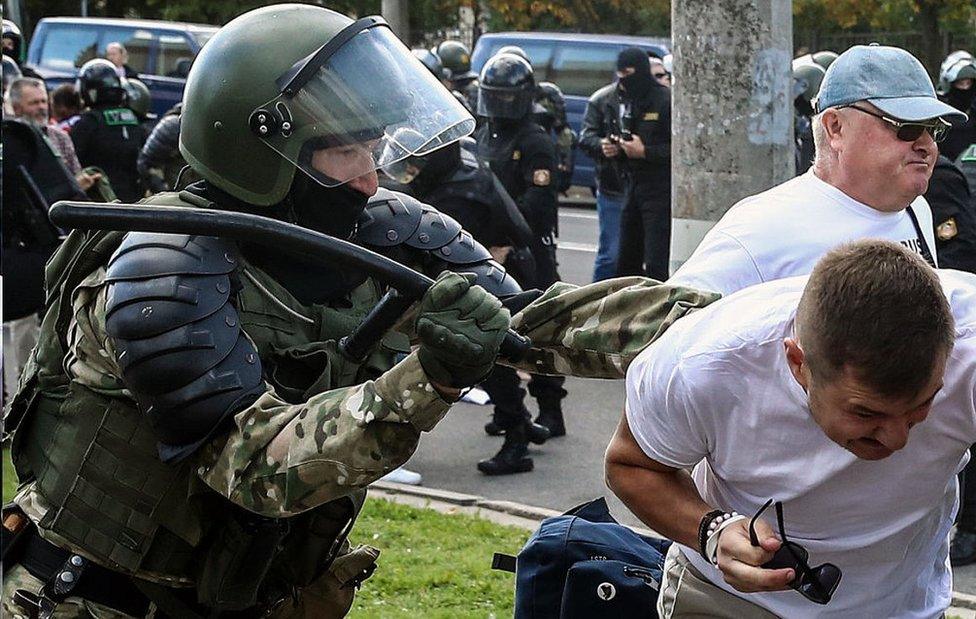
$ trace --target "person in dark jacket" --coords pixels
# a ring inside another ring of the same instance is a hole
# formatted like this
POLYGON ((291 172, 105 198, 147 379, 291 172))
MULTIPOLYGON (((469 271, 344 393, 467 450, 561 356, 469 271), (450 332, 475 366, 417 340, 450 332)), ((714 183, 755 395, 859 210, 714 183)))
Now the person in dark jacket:
POLYGON ((153 129, 139 153, 137 160, 137 169, 144 186, 153 193, 175 189, 179 180, 182 187, 199 179, 199 176, 186 167, 186 163, 179 151, 179 138, 181 123, 182 103, 178 103, 163 116, 153 129), (181 179, 181 173, 185 176, 181 179))
POLYGON ((614 158, 623 153, 629 173, 626 201, 621 215, 620 244, 617 269, 618 275, 643 274, 662 281, 669 276, 671 221, 671 158, 670 153, 671 131, 670 91, 652 77, 646 52, 639 48, 628 48, 619 53, 617 65, 618 87, 622 110, 621 119, 621 136, 602 148, 605 157, 614 158))
POLYGON ((624 155, 616 148, 606 150, 615 156, 605 154, 605 146, 609 148, 620 135, 620 101, 616 81, 597 90, 588 100, 582 123, 579 147, 594 160, 596 167, 596 194, 599 235, 597 255, 594 263, 593 282, 616 277, 620 234, 620 221, 628 180, 628 173, 624 155))
POLYGON ((112 64, 103 59, 92 59, 80 69, 77 87, 87 108, 70 133, 79 160, 83 167, 96 166, 105 172, 116 195, 124 202, 135 202, 144 196, 137 168, 137 157, 147 137, 136 115, 126 105, 127 95, 121 80, 117 75, 112 64))
POLYGON ((940 72, 938 88, 940 100, 969 115, 967 120, 954 119, 948 137, 940 146, 940 153, 953 161, 971 144, 976 142, 976 59, 968 52, 960 50, 949 55, 943 62, 940 72))

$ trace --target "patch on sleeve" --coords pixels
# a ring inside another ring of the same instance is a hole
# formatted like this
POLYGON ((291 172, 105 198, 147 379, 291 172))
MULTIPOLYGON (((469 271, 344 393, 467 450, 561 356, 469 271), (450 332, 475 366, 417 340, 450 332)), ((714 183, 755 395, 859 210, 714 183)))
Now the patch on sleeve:
POLYGON ((958 232, 958 228, 954 218, 951 217, 936 228, 936 236, 941 241, 947 241, 957 236, 958 232))
POLYGON ((551 179, 551 175, 549 170, 545 169, 538 169, 533 172, 533 184, 537 186, 549 186, 551 179))
POLYGON ((648 112, 644 114, 643 119, 645 121, 654 121, 659 120, 659 112, 648 112))
POLYGON ((521 158, 521 152, 518 150, 514 150, 512 154, 512 160, 520 160, 521 158))

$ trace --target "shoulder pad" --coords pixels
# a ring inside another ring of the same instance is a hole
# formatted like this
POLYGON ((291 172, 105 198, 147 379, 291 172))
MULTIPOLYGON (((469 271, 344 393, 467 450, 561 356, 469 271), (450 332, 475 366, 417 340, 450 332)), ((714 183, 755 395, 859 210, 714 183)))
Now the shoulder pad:
POLYGON ((379 187, 376 193, 369 199, 365 208, 358 219, 354 241, 361 245, 377 247, 392 247, 403 243, 419 228, 422 215, 421 203, 404 194, 379 187))
POLYGON ((452 266, 450 270, 461 273, 474 273, 476 277, 475 284, 479 285, 487 291, 500 299, 504 299, 523 292, 522 288, 515 280, 499 263, 489 259, 475 264, 459 266, 452 266))
POLYGON ((230 273, 238 265, 234 245, 215 237, 130 233, 108 264, 105 328, 116 354, 124 382, 143 412, 149 416, 160 443, 160 454, 164 461, 176 461, 189 455, 231 415, 263 393, 262 366, 255 347, 242 330, 237 310, 230 302, 232 289, 230 273))
POLYGON ((214 237, 210 237, 142 232, 130 232, 108 262, 106 281, 113 281, 172 275, 201 275, 224 274, 232 272, 239 263, 236 247, 230 242, 214 237))

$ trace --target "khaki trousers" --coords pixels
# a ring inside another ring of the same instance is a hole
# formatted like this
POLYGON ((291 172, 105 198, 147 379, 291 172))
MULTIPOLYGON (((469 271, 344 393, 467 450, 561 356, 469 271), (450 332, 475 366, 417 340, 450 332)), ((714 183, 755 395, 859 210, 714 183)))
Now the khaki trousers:
POLYGON ((665 559, 661 589, 657 605, 657 611, 660 619, 690 619, 709 618, 732 619, 777 619, 777 615, 728 592, 714 585, 690 564, 678 548, 677 544, 673 544, 665 559))

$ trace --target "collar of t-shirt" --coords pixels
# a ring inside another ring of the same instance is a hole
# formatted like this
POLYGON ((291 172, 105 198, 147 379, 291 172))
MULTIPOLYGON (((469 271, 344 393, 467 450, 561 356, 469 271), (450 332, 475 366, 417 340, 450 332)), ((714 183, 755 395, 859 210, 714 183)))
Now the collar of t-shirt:
POLYGON ((812 168, 805 173, 812 187, 843 206, 859 214, 874 217, 880 220, 901 218, 904 215, 903 210, 891 212, 878 210, 851 197, 838 188, 826 182, 815 175, 812 168))

